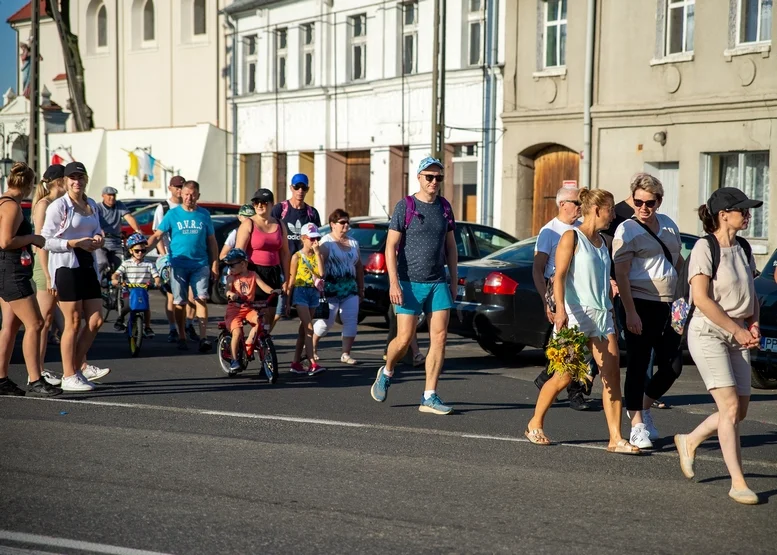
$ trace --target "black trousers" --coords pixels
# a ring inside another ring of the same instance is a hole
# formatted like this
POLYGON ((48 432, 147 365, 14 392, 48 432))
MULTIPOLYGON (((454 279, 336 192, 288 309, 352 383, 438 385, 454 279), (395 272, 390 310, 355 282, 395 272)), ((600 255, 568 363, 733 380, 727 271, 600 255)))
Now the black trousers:
POLYGON ((647 395, 650 399, 658 399, 666 393, 679 376, 682 370, 681 337, 671 327, 671 308, 669 303, 639 299, 634 299, 635 307, 642 323, 642 333, 638 336, 625 329, 625 338, 627 346, 627 368, 625 384, 625 398, 627 411, 643 410, 643 396, 647 395), (657 369, 652 378, 647 382, 646 370, 650 362, 652 353, 654 353, 654 363, 657 369))

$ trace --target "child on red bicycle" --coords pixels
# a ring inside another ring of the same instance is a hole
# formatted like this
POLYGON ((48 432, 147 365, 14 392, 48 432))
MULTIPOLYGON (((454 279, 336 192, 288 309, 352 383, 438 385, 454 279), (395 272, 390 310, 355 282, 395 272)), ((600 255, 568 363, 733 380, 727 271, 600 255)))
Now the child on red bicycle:
MULTIPOLYGON (((113 285, 118 287, 120 283, 133 284, 143 284, 150 288, 152 281, 158 288, 161 284, 160 277, 155 265, 149 261, 145 261, 145 255, 147 248, 147 240, 145 236, 139 233, 135 233, 128 238, 126 244, 130 257, 124 260, 111 277, 113 285)), ((114 329, 121 331, 125 330, 124 318, 130 311, 129 303, 125 296, 124 306, 114 325, 114 329)), ((151 339, 155 336, 154 332, 150 325, 151 314, 150 309, 145 311, 145 328, 142 336, 151 339)))
POLYGON ((258 276, 255 272, 248 270, 247 255, 242 249, 232 248, 223 259, 229 270, 226 286, 226 295, 229 302, 225 315, 226 326, 231 335, 231 370, 236 371, 240 369, 240 364, 238 357, 240 342, 243 332, 244 323, 248 322, 252 327, 246 342, 246 353, 251 357, 255 335, 258 331, 259 313, 251 304, 254 300, 257 286, 269 296, 274 290, 258 276), (234 301, 239 301, 247 304, 239 304, 234 301))

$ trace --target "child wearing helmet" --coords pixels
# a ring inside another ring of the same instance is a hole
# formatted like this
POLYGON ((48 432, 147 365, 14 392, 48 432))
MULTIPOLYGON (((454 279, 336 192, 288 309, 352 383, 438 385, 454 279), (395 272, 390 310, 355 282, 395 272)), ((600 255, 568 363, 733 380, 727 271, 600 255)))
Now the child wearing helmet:
POLYGON ((232 248, 223 259, 229 270, 226 286, 226 295, 229 302, 225 315, 225 321, 227 328, 231 334, 231 371, 239 371, 240 363, 237 358, 238 349, 243 332, 243 324, 247 321, 252 327, 246 342, 246 349, 248 356, 252 354, 251 350, 258 327, 259 317, 258 311, 249 304, 235 304, 236 300, 250 303, 254 301, 257 286, 265 293, 269 295, 273 291, 272 287, 262 280, 255 272, 248 269, 247 255, 244 250, 237 248, 232 248))
MULTIPOLYGON (((130 256, 121 263, 111 278, 114 286, 119 286, 120 283, 135 284, 143 284, 150 287, 153 279, 154 284, 159 287, 161 283, 160 277, 155 265, 148 261, 144 261, 147 248, 147 238, 138 232, 128 237, 127 246, 130 256)), ((114 324, 114 330, 121 331, 125 330, 124 318, 129 311, 129 303, 125 303, 121 313, 114 324)), ((153 338, 155 334, 150 325, 151 314, 150 309, 145 311, 145 328, 143 334, 145 338, 153 338)))

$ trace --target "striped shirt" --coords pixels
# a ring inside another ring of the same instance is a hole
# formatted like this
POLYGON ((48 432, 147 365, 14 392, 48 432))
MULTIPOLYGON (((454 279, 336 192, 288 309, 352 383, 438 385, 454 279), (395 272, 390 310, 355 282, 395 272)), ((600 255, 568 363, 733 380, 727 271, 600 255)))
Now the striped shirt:
POLYGON ((154 264, 150 262, 146 261, 137 262, 133 259, 125 259, 118 268, 115 273, 121 276, 124 282, 131 284, 145 284, 150 285, 153 279, 159 278, 159 274, 154 264))

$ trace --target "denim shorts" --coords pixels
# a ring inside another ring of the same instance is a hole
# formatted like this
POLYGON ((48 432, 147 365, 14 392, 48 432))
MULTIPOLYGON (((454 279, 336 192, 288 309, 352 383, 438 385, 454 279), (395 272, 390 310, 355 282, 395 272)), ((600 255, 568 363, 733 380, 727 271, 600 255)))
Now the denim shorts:
POLYGON ((185 305, 188 301, 188 293, 190 286, 195 299, 206 300, 209 298, 208 290, 210 277, 210 270, 207 265, 197 269, 185 269, 173 267, 170 283, 175 304, 180 305, 185 305))
POLYGON ((293 291, 292 306, 297 306, 301 305, 314 309, 318 307, 320 300, 320 292, 315 287, 295 287, 293 291))
POLYGON ((418 282, 400 281, 400 285, 403 297, 403 305, 394 305, 396 314, 414 315, 417 316, 423 313, 430 314, 437 311, 449 310, 453 307, 453 303, 448 283, 444 282, 418 282))

